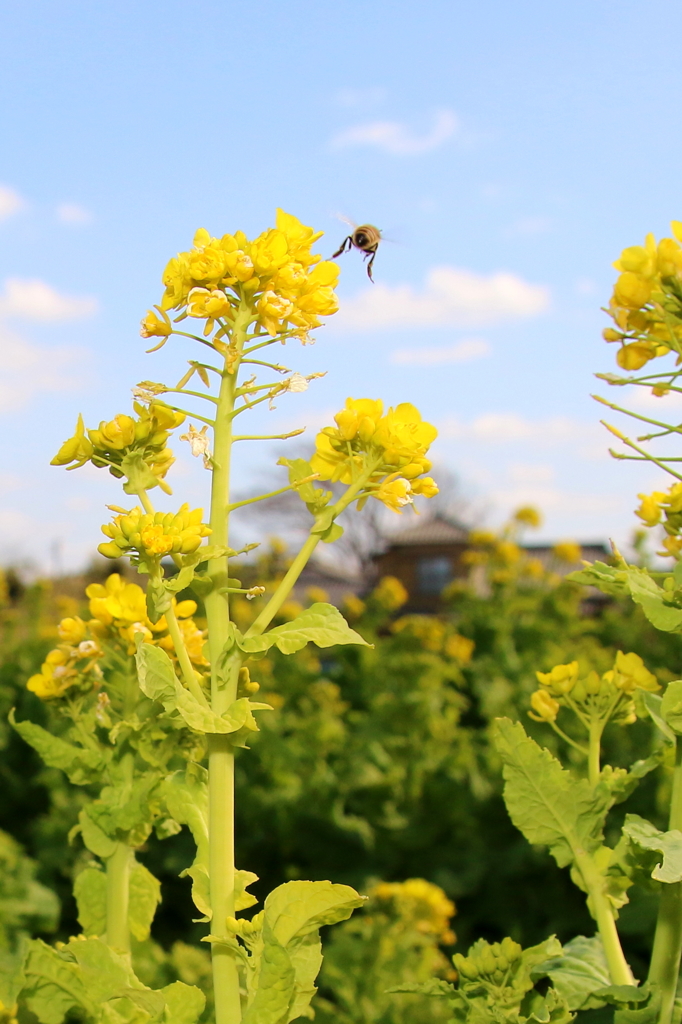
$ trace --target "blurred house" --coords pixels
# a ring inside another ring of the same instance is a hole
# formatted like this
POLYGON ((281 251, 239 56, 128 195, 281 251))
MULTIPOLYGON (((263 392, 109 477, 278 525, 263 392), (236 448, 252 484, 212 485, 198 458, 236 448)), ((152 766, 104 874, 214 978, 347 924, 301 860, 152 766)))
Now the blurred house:
MULTIPOLYGON (((331 567, 315 562, 309 563, 298 581, 293 596, 302 601, 310 598, 308 590, 325 590, 330 602, 339 606, 347 594, 364 595, 382 576, 393 576, 399 579, 409 593, 409 600, 403 611, 412 613, 435 614, 442 606, 441 592, 451 581, 468 576, 471 568, 461 558, 468 547, 468 529, 462 525, 439 516, 421 521, 391 536, 386 542, 384 550, 367 561, 363 574, 345 572, 342 567, 331 567)), ((529 544, 523 546, 530 556, 541 561, 545 569, 563 576, 578 568, 558 559, 549 544, 529 544)), ((581 544, 581 558, 587 561, 607 560, 612 553, 601 541, 581 544)), ((589 587, 588 602, 603 603, 603 596, 589 587)))

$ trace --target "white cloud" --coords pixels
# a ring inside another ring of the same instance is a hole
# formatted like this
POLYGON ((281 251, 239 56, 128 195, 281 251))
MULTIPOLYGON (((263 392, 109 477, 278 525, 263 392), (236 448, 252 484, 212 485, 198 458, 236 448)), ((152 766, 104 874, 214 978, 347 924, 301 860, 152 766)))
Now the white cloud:
POLYGON ((431 128, 424 134, 415 133, 404 123, 393 121, 378 121, 354 126, 341 131, 333 137, 330 144, 332 149, 340 149, 360 146, 375 148, 387 153, 400 156, 419 155, 436 149, 454 134, 458 126, 458 119, 451 110, 440 110, 435 114, 431 128))
POLYGON ((341 326, 354 329, 379 328, 408 328, 428 326, 477 327, 517 318, 537 315, 549 307, 549 290, 543 286, 531 284, 511 272, 500 271, 489 275, 480 275, 466 269, 442 266, 432 268, 427 275, 425 287, 419 292, 409 284, 390 286, 379 283, 342 303, 336 322, 341 326))
POLYGON ((487 356, 491 351, 489 343, 485 339, 479 338, 466 338, 447 346, 398 350, 392 353, 390 360, 393 364, 417 366, 429 366, 467 362, 487 356))
POLYGON ((88 224, 92 221, 92 215, 89 210, 78 204, 74 203, 62 203, 56 209, 56 214, 57 218, 61 223, 78 226, 88 224))
POLYGON ((50 285, 38 279, 7 278, 5 282, 4 294, 0 294, 0 316, 15 317, 45 322, 63 321, 90 316, 97 311, 97 300, 91 297, 82 297, 63 295, 50 285))
POLYGON ((0 221, 5 219, 22 210, 26 204, 22 197, 13 189, 7 186, 0 185, 0 221))
POLYGON ((39 393, 73 390, 82 385, 83 379, 81 368, 85 357, 84 351, 74 346, 65 346, 50 348, 35 345, 5 328, 0 328, 0 414, 12 413, 23 407, 39 393))
POLYGON ((515 444, 519 442, 530 443, 543 448, 555 447, 563 445, 593 444, 600 438, 604 451, 607 446, 603 428, 595 422, 577 420, 564 416, 556 416, 534 421, 515 413, 494 412, 481 415, 467 423, 450 416, 438 426, 441 438, 470 441, 490 445, 515 444))

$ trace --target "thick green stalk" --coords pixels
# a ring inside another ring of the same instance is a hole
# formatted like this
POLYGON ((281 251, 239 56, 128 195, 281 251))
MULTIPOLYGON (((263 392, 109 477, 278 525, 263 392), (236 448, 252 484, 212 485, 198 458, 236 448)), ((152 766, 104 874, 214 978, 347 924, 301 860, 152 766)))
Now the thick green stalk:
POLYGON ((600 773, 601 737, 604 729, 605 721, 599 718, 594 718, 590 720, 589 733, 588 756, 588 776, 591 786, 595 786, 599 783, 600 773))
MULTIPOLYGON (((682 882, 662 885, 660 902, 648 981, 660 985, 662 1000, 659 1024, 669 1024, 672 1015, 682 955, 682 882)), ((682 831, 682 742, 678 739, 677 744, 669 822, 669 829, 682 831)))
POLYGON ((129 905, 129 884, 132 851, 127 844, 119 841, 113 854, 106 861, 106 941, 108 945, 127 953, 130 949, 130 938, 128 921, 129 905))
POLYGON ((604 879, 591 858, 585 851, 579 850, 575 852, 576 864, 580 871, 591 901, 591 906, 595 917, 605 953, 612 984, 617 985, 631 985, 635 983, 632 973, 623 953, 616 927, 613 909, 604 891, 604 879))
MULTIPOLYGON (((241 1019, 240 988, 237 965, 229 944, 235 941, 227 929, 227 918, 234 916, 234 754, 228 736, 209 735, 209 865, 211 909, 212 961, 216 1018, 216 1024, 237 1024, 241 1019)), ((207 569, 214 586, 205 601, 211 669, 211 705, 216 714, 221 714, 236 700, 239 660, 224 665, 220 661, 229 633, 229 599, 227 594, 217 592, 227 586, 228 574, 227 556, 211 560, 207 569)), ((227 373, 227 365, 223 372, 215 423, 210 523, 212 544, 227 547, 232 426, 237 372, 227 373)), ((242 349, 250 314, 248 305, 242 304, 235 319, 231 341, 242 349)))

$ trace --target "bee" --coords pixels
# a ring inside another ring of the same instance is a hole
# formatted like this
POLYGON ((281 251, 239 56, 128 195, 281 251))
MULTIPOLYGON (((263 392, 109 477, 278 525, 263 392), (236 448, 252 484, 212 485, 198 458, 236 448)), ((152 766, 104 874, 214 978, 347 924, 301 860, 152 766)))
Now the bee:
POLYGON ((365 224, 360 226, 352 225, 354 229, 352 233, 345 238, 340 248, 333 254, 332 258, 336 258, 346 251, 350 251, 354 247, 363 252, 365 260, 370 256, 367 266, 367 271, 369 278, 373 283, 372 267, 382 236, 381 231, 373 225, 365 224))

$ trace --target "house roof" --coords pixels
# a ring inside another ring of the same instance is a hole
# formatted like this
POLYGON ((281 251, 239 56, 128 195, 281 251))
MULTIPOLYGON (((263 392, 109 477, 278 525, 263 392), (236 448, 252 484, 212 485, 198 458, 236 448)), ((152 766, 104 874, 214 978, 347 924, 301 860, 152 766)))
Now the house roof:
POLYGON ((390 548, 419 545, 440 545, 452 543, 466 543, 469 532, 462 527, 439 516, 424 520, 393 535, 389 541, 390 548))

